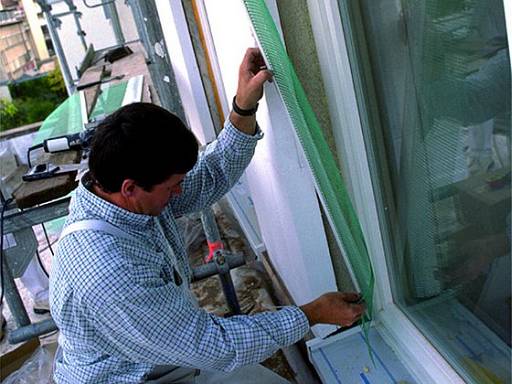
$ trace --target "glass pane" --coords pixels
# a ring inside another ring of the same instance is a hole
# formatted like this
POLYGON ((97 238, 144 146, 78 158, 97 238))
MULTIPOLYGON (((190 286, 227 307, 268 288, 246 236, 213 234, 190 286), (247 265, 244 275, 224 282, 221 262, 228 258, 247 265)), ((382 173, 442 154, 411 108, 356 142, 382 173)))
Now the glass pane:
POLYGON ((352 22, 359 10, 368 45, 369 59, 382 126, 379 136, 391 174, 383 182, 391 184, 392 228, 395 252, 387 258, 391 267, 395 301, 434 345, 470 383, 510 383, 511 307, 511 249, 510 245, 511 195, 511 116, 510 63, 502 0, 363 0, 358 9, 352 8, 352 22))

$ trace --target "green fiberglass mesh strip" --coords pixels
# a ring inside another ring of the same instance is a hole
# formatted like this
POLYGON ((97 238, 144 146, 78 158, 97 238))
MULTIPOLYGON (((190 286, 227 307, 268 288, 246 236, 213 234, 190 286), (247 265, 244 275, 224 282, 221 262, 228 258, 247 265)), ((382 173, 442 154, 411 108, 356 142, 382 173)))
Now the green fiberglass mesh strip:
POLYGON ((314 176, 319 195, 324 204, 335 234, 340 245, 350 262, 351 267, 368 308, 367 312, 371 315, 374 283, 374 275, 361 228, 343 181, 340 171, 324 137, 318 122, 285 49, 273 20, 263 0, 244 0, 247 10, 265 57, 273 72, 275 81, 302 146, 314 176))

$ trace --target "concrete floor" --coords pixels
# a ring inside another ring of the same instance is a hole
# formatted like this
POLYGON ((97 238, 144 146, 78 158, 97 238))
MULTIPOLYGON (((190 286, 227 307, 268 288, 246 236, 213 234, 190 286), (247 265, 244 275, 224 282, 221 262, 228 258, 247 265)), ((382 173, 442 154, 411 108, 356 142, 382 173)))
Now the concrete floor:
MULTIPOLYGON (((250 314, 273 309, 273 305, 267 276, 254 264, 250 266, 244 266, 232 271, 232 276, 243 313, 250 314)), ((228 312, 223 295, 218 277, 212 277, 193 284, 192 290, 196 295, 201 306, 207 310, 222 316, 228 312)), ((202 259, 209 251, 201 228, 200 221, 196 216, 185 220, 184 225, 192 265, 198 265, 202 263, 202 259)), ((249 255, 251 251, 246 248, 244 239, 227 217, 217 207, 216 214, 218 223, 222 238, 227 249, 233 252, 243 252, 249 255)), ((294 374, 282 352, 280 350, 262 364, 289 380, 294 380, 294 374)), ((40 338, 43 348, 38 354, 40 361, 46 365, 42 370, 47 370, 53 358, 58 332, 40 338)), ((49 272, 51 269, 51 253, 47 245, 41 226, 34 227, 40 245, 39 249, 44 266, 49 272)), ((29 293, 17 279, 17 285, 30 317, 33 322, 43 320, 50 315, 37 315, 32 312, 32 299, 29 293)), ((8 307, 4 306, 3 313, 8 322, 6 331, 14 329, 15 325, 8 307)), ((0 354, 4 354, 17 347, 7 342, 6 336, 0 344, 0 354)), ((37 382, 43 384, 50 381, 41 381, 41 376, 32 369, 29 377, 38 377, 37 382)), ((58 234, 50 234, 50 242, 54 243, 58 238, 58 234)))

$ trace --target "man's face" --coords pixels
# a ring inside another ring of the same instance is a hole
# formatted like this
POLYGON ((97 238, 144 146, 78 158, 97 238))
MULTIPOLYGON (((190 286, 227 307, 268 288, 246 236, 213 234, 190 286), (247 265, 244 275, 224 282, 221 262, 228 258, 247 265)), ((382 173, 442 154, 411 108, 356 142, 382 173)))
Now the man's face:
POLYGON ((157 216, 160 215, 170 201, 170 199, 182 193, 181 184, 186 174, 177 174, 173 175, 163 182, 152 187, 152 188, 149 192, 140 187, 136 187, 137 191, 136 194, 137 206, 138 204, 137 211, 140 213, 153 216, 157 216))

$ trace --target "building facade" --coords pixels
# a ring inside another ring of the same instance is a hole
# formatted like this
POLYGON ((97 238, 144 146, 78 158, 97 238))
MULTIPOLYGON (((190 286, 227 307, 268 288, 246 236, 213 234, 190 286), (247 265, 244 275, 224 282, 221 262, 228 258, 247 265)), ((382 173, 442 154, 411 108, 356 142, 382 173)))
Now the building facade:
POLYGON ((37 69, 35 49, 33 44, 29 26, 26 20, 25 13, 21 10, 4 10, 0 12, 0 58, 2 77, 7 80, 16 80, 26 73, 34 73, 37 69))
MULTIPOLYGON (((238 66, 247 47, 260 46, 270 50, 257 31, 276 28, 328 144, 317 157, 331 157, 337 166, 326 171, 327 178, 341 176, 356 215, 352 223, 361 230, 370 261, 354 258, 343 235, 339 233, 326 200, 341 198, 335 191, 325 191, 319 184, 305 148, 311 144, 299 139, 291 112, 277 83, 267 84, 257 117, 264 135, 242 180, 227 197, 256 254, 278 275, 293 304, 301 305, 330 290, 356 290, 369 282, 357 280, 357 268, 372 268, 375 277, 373 323, 418 383, 510 382, 511 335, 510 160, 511 147, 510 92, 511 65, 507 35, 512 33, 512 2, 506 1, 412 0, 362 0, 357 2, 302 0, 223 0, 220 8, 218 0, 147 0, 156 6, 158 17, 142 21, 160 25, 164 39, 145 48, 164 54, 161 43, 167 48, 188 125, 205 144, 215 138, 228 114, 237 88, 238 66), (270 15, 250 14, 256 3, 265 3, 270 15)), ((78 39, 72 46, 64 46, 65 54, 73 65, 83 53, 78 39)), ((314 335, 321 338, 333 330, 331 326, 314 327, 314 335)), ((113 34, 101 42, 107 45, 115 41, 113 34)), ((169 78, 153 78, 153 83, 169 82, 169 78)))

